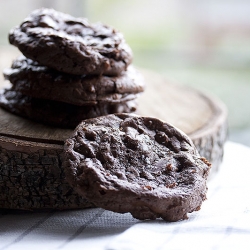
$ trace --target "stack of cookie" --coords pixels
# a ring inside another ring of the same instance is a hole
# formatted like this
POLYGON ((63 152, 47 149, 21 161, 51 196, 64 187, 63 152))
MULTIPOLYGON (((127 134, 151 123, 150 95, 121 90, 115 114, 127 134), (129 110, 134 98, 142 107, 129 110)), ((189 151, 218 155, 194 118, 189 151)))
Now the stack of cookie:
POLYGON ((4 71, 5 79, 9 80, 12 84, 11 88, 3 90, 0 96, 0 105, 11 112, 29 119, 51 125, 72 128, 79 124, 84 119, 115 113, 128 113, 136 111, 136 100, 138 96, 144 89, 143 79, 131 64, 132 60, 132 51, 126 43, 121 33, 103 24, 90 24, 86 19, 78 18, 50 9, 43 8, 34 11, 27 17, 21 25, 10 31, 9 38, 10 43, 18 47, 23 55, 14 61, 10 69, 4 71))

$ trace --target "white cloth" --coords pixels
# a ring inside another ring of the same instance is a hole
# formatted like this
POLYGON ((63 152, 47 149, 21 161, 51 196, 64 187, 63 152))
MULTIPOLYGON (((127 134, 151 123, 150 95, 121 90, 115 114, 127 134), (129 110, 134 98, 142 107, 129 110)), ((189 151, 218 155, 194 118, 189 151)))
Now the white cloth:
POLYGON ((83 249, 92 250, 142 250, 203 249, 250 249, 250 148, 230 142, 225 145, 225 153, 224 160, 217 175, 208 183, 208 200, 204 202, 200 211, 190 214, 188 220, 178 222, 170 223, 159 220, 142 222, 132 218, 130 214, 119 214, 107 211, 99 208, 93 209, 62 211, 38 212, 35 213, 5 210, 0 210, 0 250, 11 250, 15 249, 22 250, 58 249, 71 250, 83 249))

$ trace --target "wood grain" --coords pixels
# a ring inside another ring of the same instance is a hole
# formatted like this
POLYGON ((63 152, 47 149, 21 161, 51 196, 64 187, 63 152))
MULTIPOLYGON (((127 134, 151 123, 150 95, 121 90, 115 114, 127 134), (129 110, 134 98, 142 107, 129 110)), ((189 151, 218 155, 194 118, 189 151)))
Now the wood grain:
MULTIPOLYGON (((81 208, 93 206, 84 199, 80 197, 70 188, 65 179, 65 173, 62 165, 63 161, 63 146, 64 140, 70 136, 73 130, 56 128, 43 125, 14 115, 0 109, 0 208, 29 209, 38 209, 53 208, 58 209, 81 208)), ((147 71, 142 71, 147 85, 146 91, 140 96, 138 113, 144 116, 156 117, 166 121, 176 126, 189 135, 197 147, 201 155, 206 157, 213 165, 211 174, 215 174, 219 166, 223 156, 223 147, 227 133, 227 114, 226 109, 222 103, 214 98, 204 94, 191 88, 169 82, 157 74, 147 71)))

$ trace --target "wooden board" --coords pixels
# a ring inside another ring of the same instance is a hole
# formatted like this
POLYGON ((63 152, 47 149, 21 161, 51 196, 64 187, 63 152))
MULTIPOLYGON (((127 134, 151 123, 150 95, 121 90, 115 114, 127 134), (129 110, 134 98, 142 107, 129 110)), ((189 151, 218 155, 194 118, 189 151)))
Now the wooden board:
MULTIPOLYGON (((0 108, 0 208, 29 209, 37 209, 54 208, 58 209, 81 208, 92 206, 86 200, 78 196, 67 184, 62 164, 63 160, 63 146, 64 140, 70 136, 73 130, 55 128, 36 123, 9 113, 0 108)), ((191 88, 169 82, 157 74, 146 71, 142 71, 147 85, 146 91, 141 96, 138 101, 139 105, 138 113, 145 116, 156 117, 171 123, 179 128, 189 135, 197 147, 201 155, 207 158, 213 164, 212 173, 216 173, 223 156, 223 146, 226 138, 227 130, 227 114, 226 109, 220 101, 191 88)))

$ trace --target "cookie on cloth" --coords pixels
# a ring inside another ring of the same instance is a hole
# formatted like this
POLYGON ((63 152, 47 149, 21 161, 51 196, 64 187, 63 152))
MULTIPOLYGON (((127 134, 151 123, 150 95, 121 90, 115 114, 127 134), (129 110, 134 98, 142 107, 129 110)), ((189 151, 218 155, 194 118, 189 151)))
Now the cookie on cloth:
POLYGON ((58 12, 52 9, 41 8, 34 11, 17 27, 11 30, 9 34, 9 39, 10 43, 18 47, 21 52, 27 57, 36 61, 43 65, 50 67, 62 72, 79 75, 88 74, 94 74, 117 75, 127 68, 132 60, 132 51, 125 41, 123 35, 119 32, 108 26, 100 23, 90 24, 85 18, 76 18, 64 13, 58 12))
POLYGON ((67 139, 64 146, 65 154, 65 160, 64 165, 69 183, 78 193, 97 206, 116 212, 123 213, 129 212, 137 219, 155 219, 160 217, 167 221, 177 221, 187 218, 187 214, 200 209, 201 204, 206 198, 207 187, 206 182, 210 167, 209 163, 199 155, 193 143, 183 132, 172 126, 155 118, 143 117, 130 114, 113 114, 83 121, 75 130, 71 138, 67 139))
POLYGON ((77 106, 65 103, 48 100, 41 99, 29 97, 17 92, 10 89, 6 89, 1 91, 0 96, 0 106, 5 109, 12 113, 29 119, 38 122, 48 125, 65 128, 75 128, 82 120, 99 116, 120 112, 130 113, 135 111, 137 104, 134 100, 121 103, 116 103, 100 102, 95 105, 77 106))
POLYGON ((23 56, 21 56, 15 60, 10 69, 5 69, 4 73, 5 79, 9 80, 13 85, 13 89, 25 95, 37 98, 53 100, 81 106, 81 105, 96 104, 100 101, 107 102, 116 103, 128 101, 137 98, 137 94, 144 91, 145 86, 143 78, 139 72, 132 66, 129 66, 127 70, 122 72, 120 76, 105 76, 101 75, 99 76, 73 75, 59 72, 53 69, 43 66, 36 62, 23 56))

